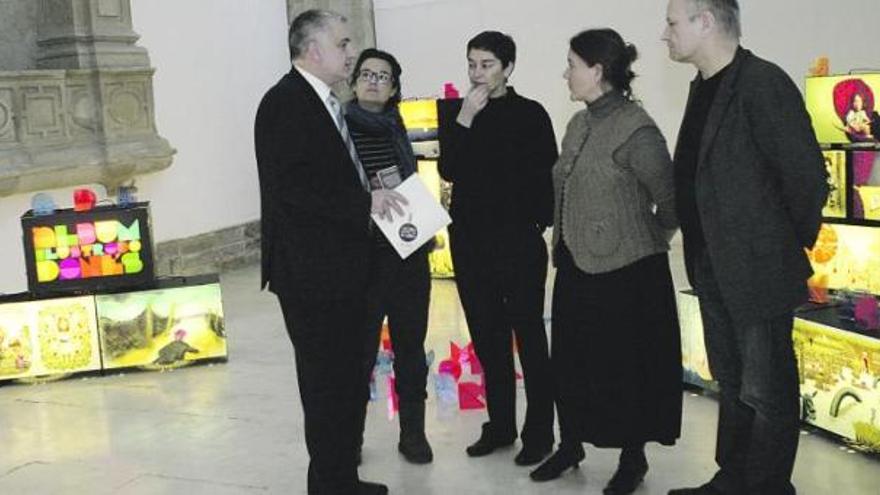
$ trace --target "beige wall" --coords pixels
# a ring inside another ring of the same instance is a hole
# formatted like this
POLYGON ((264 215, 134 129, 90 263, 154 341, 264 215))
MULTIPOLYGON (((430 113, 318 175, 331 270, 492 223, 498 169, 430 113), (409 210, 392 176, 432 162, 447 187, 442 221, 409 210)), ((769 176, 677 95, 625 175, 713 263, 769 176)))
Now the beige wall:
MULTIPOLYGON (((404 93, 408 96, 439 94, 443 81, 454 81, 460 90, 467 87, 465 48, 468 39, 483 29, 498 29, 512 34, 518 44, 519 60, 511 81, 521 93, 541 101, 551 114, 558 135, 563 132, 568 119, 580 106, 570 102, 562 75, 570 37, 583 29, 591 27, 613 27, 640 50, 641 56, 634 68, 639 75, 634 90, 658 122, 670 142, 674 142, 687 94, 687 86, 695 71, 689 67, 670 62, 660 37, 665 26, 665 0, 557 0, 525 1, 494 0, 374 0, 378 46, 397 55, 404 67, 404 93)), ((800 86, 812 59, 821 54, 830 55, 832 70, 845 71, 851 68, 870 66, 880 69, 880 51, 876 43, 880 26, 880 0, 740 0, 743 11, 744 46, 782 66, 800 86)))

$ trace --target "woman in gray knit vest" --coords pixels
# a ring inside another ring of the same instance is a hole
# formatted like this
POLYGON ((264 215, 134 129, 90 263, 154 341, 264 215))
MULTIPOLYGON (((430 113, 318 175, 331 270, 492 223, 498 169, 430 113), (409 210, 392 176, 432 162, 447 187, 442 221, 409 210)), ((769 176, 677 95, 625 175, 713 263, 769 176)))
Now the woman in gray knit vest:
POLYGON ((561 441, 559 449, 530 475, 536 482, 558 478, 565 470, 578 466, 585 456, 582 443, 621 449, 619 466, 603 491, 606 495, 632 493, 642 481, 649 467, 643 449, 648 440, 671 446, 679 436, 681 419, 681 368, 679 328, 668 258, 669 241, 676 228, 672 166, 666 143, 655 123, 632 97, 632 64, 638 52, 612 29, 595 29, 582 32, 571 39, 566 76, 572 100, 585 102, 587 108, 575 114, 567 127, 559 159, 553 169, 555 197, 553 257, 557 269, 552 307, 551 349, 561 441))

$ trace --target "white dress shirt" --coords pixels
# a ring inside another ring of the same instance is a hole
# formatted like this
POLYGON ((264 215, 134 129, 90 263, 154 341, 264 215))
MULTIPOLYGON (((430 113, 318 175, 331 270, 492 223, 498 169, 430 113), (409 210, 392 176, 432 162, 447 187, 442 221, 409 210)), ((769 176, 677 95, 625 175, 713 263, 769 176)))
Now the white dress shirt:
POLYGON ((294 64, 293 66, 304 78, 312 87, 318 95, 332 119, 336 123, 336 116, 335 111, 331 106, 329 102, 329 98, 332 93, 331 87, 323 81, 306 70, 294 64))

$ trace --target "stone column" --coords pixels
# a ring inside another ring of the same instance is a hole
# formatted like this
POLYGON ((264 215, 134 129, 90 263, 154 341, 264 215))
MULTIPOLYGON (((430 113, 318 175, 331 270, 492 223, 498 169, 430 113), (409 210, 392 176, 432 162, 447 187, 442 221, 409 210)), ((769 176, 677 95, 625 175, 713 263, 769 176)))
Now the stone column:
POLYGON ((153 73, 146 50, 135 45, 138 35, 132 31, 130 0, 39 0, 36 21, 37 41, 35 70, 25 70, 0 72, 0 196, 82 184, 99 183, 111 190, 137 175, 169 167, 175 151, 158 134, 155 126, 152 81, 153 73))
POLYGON ((43 69, 88 69, 118 67, 137 67, 148 68, 150 64, 146 49, 134 45, 139 37, 132 29, 130 0, 40 0, 38 22, 38 42, 37 67, 43 69))

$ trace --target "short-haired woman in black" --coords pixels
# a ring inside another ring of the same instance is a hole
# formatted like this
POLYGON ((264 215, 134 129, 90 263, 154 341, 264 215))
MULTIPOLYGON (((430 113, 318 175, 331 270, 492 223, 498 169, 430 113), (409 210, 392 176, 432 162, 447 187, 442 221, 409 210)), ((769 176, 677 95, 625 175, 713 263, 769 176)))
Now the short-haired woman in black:
POLYGON ((557 268, 552 306, 551 357, 555 379, 561 440, 559 449, 530 475, 536 482, 558 478, 567 468, 576 467, 585 455, 581 442, 621 450, 619 466, 603 491, 606 495, 629 494, 642 482, 648 468, 643 446, 651 440, 670 446, 679 437, 681 417, 681 377, 680 338, 672 281, 668 263, 668 242, 677 227, 673 190, 673 170, 666 143, 655 123, 633 98, 631 65, 637 56, 636 49, 612 29, 592 29, 572 37, 565 76, 573 99, 587 105, 570 120, 553 174, 556 203, 554 219, 553 259, 557 268))
MULTIPOLYGON (((424 345, 427 329, 431 280, 428 261, 429 245, 425 245, 405 259, 400 257, 378 228, 373 228, 374 238, 367 298, 368 320, 363 334, 365 349, 364 373, 367 378, 375 365, 382 322, 387 314, 394 355, 394 366, 399 404, 400 434, 398 450, 411 463, 422 464, 432 462, 433 454, 424 432, 427 368, 424 345)), ((416 161, 398 109, 401 96, 401 66, 391 54, 375 49, 365 49, 357 60, 350 81, 356 97, 346 105, 346 120, 372 190, 393 188, 416 172, 416 161)), ((370 390, 364 386, 364 415, 370 390)))
POLYGON ((553 207, 552 167, 559 155, 550 117, 540 103, 520 95, 508 82, 516 66, 516 44, 511 36, 497 31, 483 31, 467 43, 466 53, 471 86, 463 100, 442 100, 438 102, 440 150, 439 174, 452 184, 450 242, 457 287, 475 352, 483 367, 488 421, 482 424, 480 437, 465 449, 470 457, 483 457, 513 444, 519 435, 523 444, 513 463, 523 466, 538 464, 552 451, 554 441, 552 382, 544 313, 548 253, 543 233, 552 221, 553 207), (526 406, 521 431, 517 423, 517 394, 514 362, 513 339, 515 340, 524 379, 526 406))

